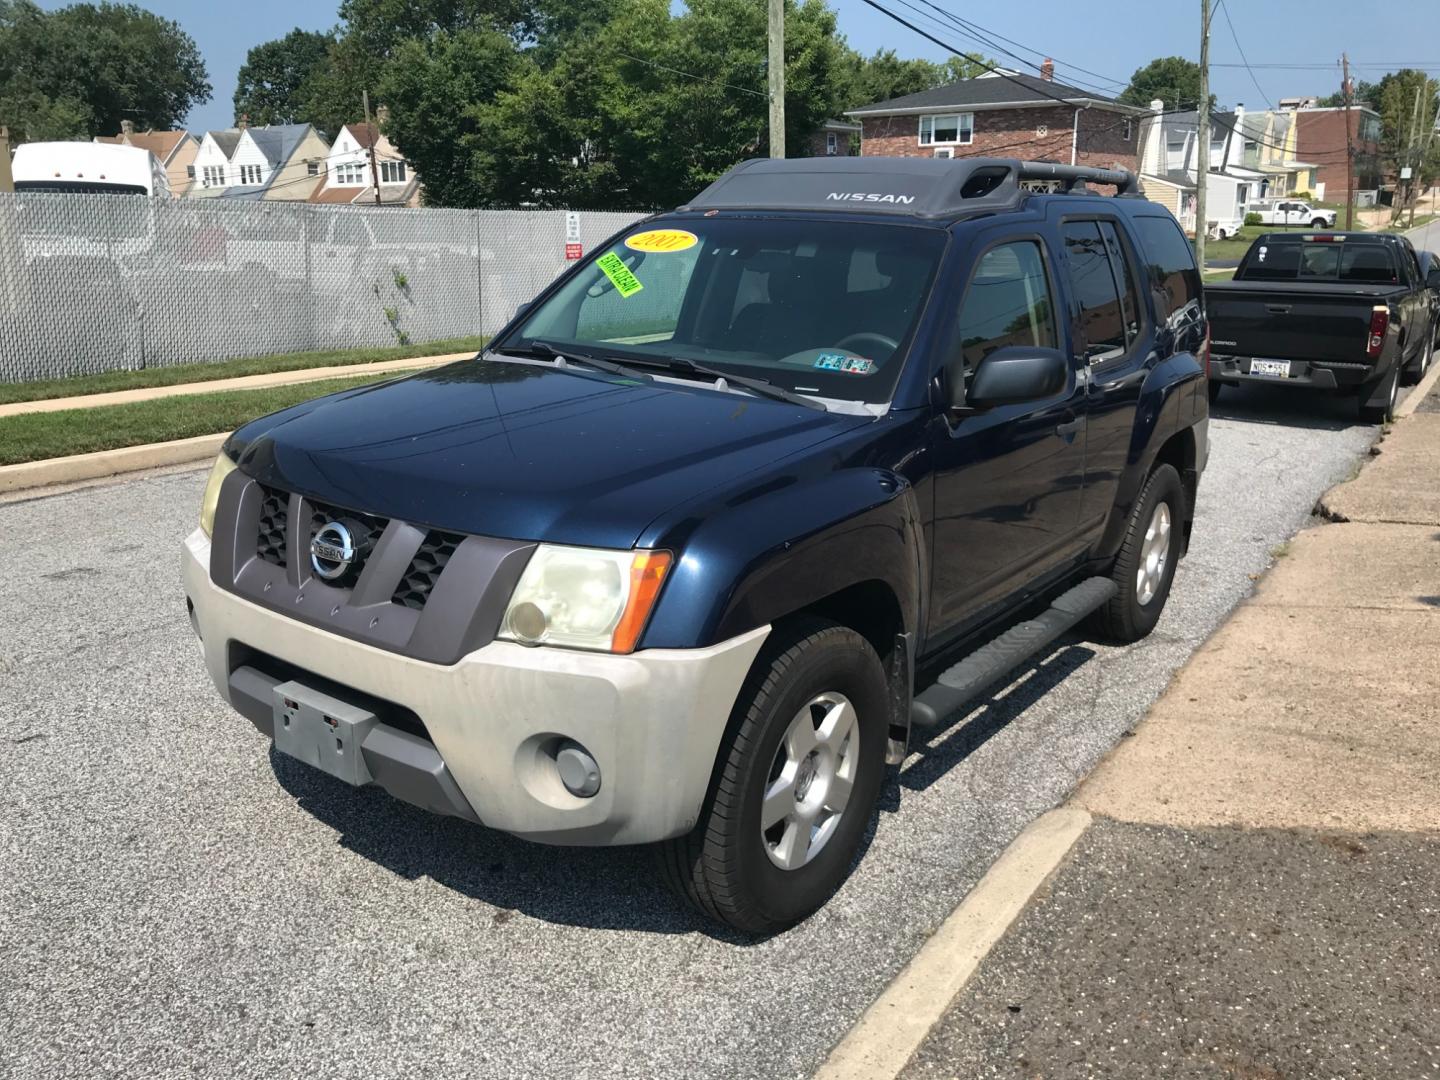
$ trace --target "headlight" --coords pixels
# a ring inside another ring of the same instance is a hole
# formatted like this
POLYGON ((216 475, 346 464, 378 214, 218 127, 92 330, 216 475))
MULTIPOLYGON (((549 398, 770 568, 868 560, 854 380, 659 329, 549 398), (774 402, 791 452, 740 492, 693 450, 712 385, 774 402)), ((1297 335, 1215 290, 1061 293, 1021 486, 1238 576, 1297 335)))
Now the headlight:
POLYGON ((223 451, 217 458, 209 475, 204 493, 200 514, 200 527, 208 537, 213 534, 214 520, 221 488, 226 477, 236 469, 236 465, 223 451))
POLYGON ((634 651, 672 560, 668 551, 613 551, 541 544, 535 551, 512 595, 498 636, 527 645, 552 645, 624 653, 634 651))

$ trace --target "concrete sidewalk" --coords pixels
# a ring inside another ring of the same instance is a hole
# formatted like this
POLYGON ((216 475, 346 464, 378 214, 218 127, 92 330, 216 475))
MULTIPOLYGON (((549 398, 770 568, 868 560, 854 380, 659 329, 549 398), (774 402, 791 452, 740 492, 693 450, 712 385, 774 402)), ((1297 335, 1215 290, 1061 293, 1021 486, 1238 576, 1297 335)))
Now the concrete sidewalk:
POLYGON ((1046 1076, 1440 1077, 1440 490, 1440 416, 1433 393, 1412 416, 1399 421, 1358 477, 1327 494, 1316 525, 1295 537, 1252 596, 1187 664, 1146 719, 1096 770, 1071 801, 1097 819, 907 1064, 904 1077, 1046 1076))
POLYGON ((369 374, 417 370, 471 358, 474 351, 430 356, 424 356, 367 363, 292 370, 231 378, 48 399, 0 404, 0 419, 16 415, 125 404, 161 398, 230 391, 258 389, 345 377, 359 377, 369 374))

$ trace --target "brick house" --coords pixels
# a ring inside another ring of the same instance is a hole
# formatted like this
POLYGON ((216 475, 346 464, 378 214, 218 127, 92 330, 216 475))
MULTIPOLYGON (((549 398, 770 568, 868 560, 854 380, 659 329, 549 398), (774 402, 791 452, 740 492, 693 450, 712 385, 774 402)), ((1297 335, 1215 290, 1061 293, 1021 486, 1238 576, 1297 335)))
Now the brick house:
POLYGON ((1039 77, 1014 73, 990 74, 847 111, 845 115, 862 124, 861 155, 933 157, 997 156, 1137 170, 1139 125, 1149 111, 1053 81, 1053 64, 1047 60, 1039 77))
MULTIPOLYGON (((1348 197, 1346 111, 1343 107, 1335 108, 1310 107, 1297 110, 1295 114, 1295 142, 1298 156, 1317 164, 1314 186, 1318 198, 1320 191, 1326 200, 1344 202, 1348 197)), ((1350 117, 1350 134, 1355 150, 1355 186, 1357 191, 1373 191, 1383 186, 1379 154, 1380 115, 1366 105, 1353 105, 1350 117)))
POLYGON ((853 137, 862 135, 862 124, 838 119, 833 119, 826 122, 810 136, 804 152, 805 156, 851 156, 852 152, 851 146, 853 137))

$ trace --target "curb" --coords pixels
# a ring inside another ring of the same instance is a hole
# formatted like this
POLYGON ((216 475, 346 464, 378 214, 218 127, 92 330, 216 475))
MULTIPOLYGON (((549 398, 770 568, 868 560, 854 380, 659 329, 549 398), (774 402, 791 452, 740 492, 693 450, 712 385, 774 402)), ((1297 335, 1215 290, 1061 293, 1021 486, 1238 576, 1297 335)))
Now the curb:
POLYGON ((898 1075, 989 952, 1069 852, 1093 819, 1087 811, 1063 806, 1039 817, 1016 837, 957 908, 946 919, 918 953, 852 1027, 814 1075, 814 1080, 889 1080, 898 1075))
POLYGON ((1440 380, 1440 361, 1432 362, 1431 370, 1412 388, 1403 401, 1396 407, 1395 417, 1398 421, 1413 414, 1421 403, 1440 380))
POLYGON ((0 494, 33 488, 104 478, 115 474, 206 460, 216 456, 229 433, 220 433, 167 442, 142 445, 5 466, 0 466, 0 494))
POLYGON ((420 370, 473 357, 474 353, 467 352, 348 365, 341 365, 267 373, 223 379, 107 392, 87 395, 0 404, 0 419, 20 415, 112 406, 172 397, 276 387, 366 374, 420 370))

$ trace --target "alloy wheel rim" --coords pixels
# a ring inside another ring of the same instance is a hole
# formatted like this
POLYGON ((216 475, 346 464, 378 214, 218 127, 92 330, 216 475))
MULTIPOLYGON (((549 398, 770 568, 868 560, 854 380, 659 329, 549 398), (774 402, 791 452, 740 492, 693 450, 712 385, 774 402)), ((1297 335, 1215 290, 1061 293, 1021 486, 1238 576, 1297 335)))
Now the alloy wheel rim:
POLYGON ((1161 501, 1153 512, 1145 533, 1136 574, 1136 599, 1140 606, 1147 606, 1159 591, 1168 562, 1171 527, 1171 517, 1168 503, 1161 501))
POLYGON ((848 805, 853 789, 859 754, 857 716, 852 702, 840 692, 826 691, 814 696, 790 721, 774 758, 762 799, 760 828, 762 843, 771 862, 782 870, 795 870, 809 863, 821 852, 836 831, 848 805))

